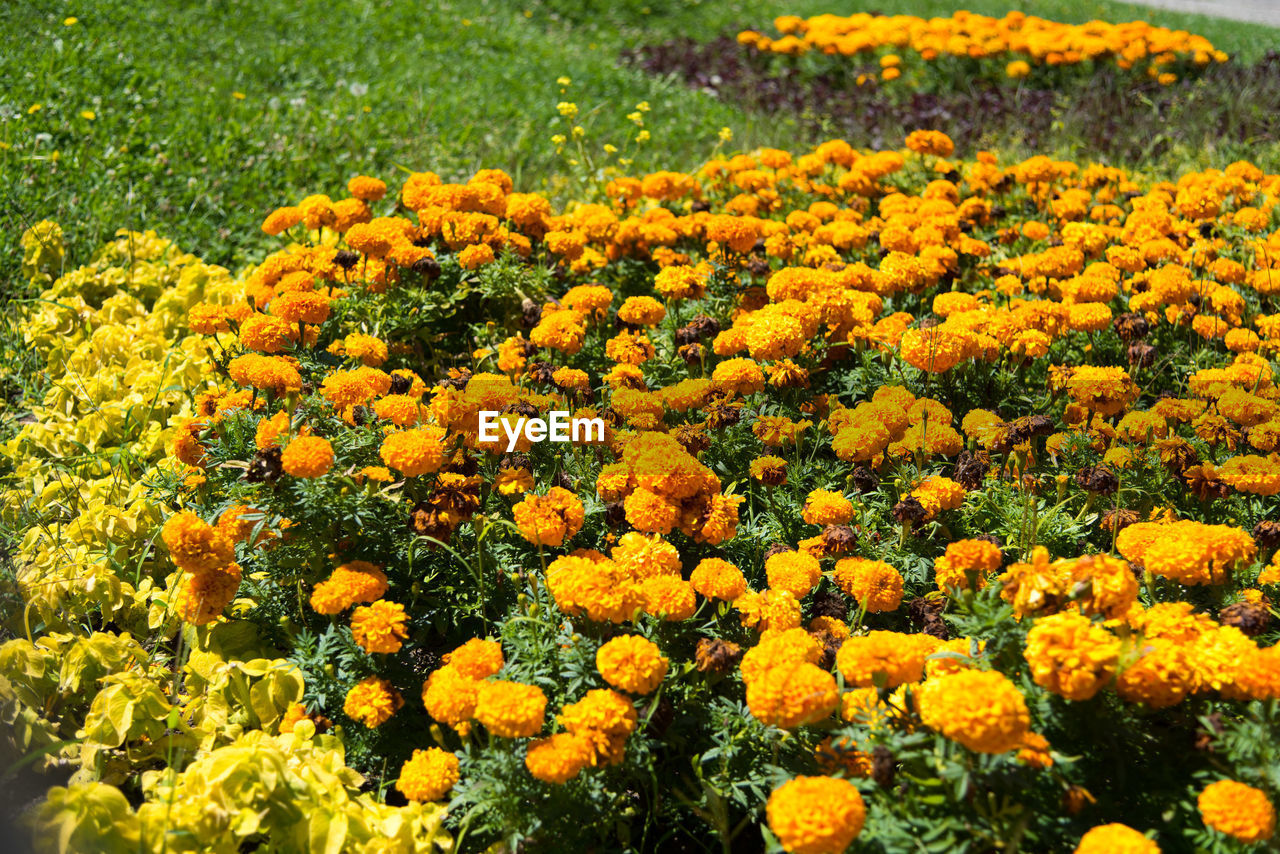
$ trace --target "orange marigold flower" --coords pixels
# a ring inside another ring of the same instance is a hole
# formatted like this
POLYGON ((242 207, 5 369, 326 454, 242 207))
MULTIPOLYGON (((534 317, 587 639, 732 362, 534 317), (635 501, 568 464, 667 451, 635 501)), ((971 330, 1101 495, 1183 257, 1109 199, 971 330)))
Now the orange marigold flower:
POLYGON ((175 565, 185 572, 197 573, 216 570, 231 564, 234 556, 233 540, 223 531, 215 528, 190 511, 181 511, 168 519, 162 529, 162 538, 175 565))
POLYGON ((395 788, 411 801, 441 801, 460 779, 458 757, 435 747, 425 750, 414 750, 410 759, 403 764, 395 788))
POLYGON ((773 791, 765 807, 769 828, 789 854, 838 854, 845 851, 862 830, 866 817, 866 806, 857 788, 848 780, 823 776, 800 776, 789 781, 773 791))
POLYGON ((536 686, 500 680, 481 682, 477 694, 475 718, 493 734, 505 738, 514 738, 534 735, 541 730, 545 719, 546 695, 536 686))
POLYGON ((281 463, 285 472, 295 477, 306 478, 318 477, 328 472, 333 467, 334 455, 331 443, 325 438, 313 436, 303 436, 292 440, 285 448, 281 457, 281 463))
POLYGON ((572 493, 560 487, 552 487, 545 496, 533 494, 527 496, 513 508, 513 517, 523 537, 534 545, 558 547, 580 530, 585 520, 585 510, 581 501, 572 493))
POLYGON ((437 471, 446 462, 442 440, 444 431, 436 427, 421 428, 391 433, 384 439, 379 452, 382 460, 389 466, 407 477, 413 477, 437 471))
POLYGON ((531 742, 526 755, 525 764, 531 775, 540 781, 556 785, 562 785, 577 776, 584 768, 592 763, 595 757, 595 751, 589 738, 565 732, 531 742))
POLYGON ((717 558, 706 558, 699 562, 692 572, 689 580, 696 592, 707 598, 715 598, 731 602, 747 591, 747 587, 745 577, 739 568, 733 564, 717 558))
POLYGON ((1271 839, 1274 834, 1276 818, 1274 808, 1270 800, 1262 790, 1234 780, 1219 780, 1206 787, 1198 797, 1198 806, 1203 819, 1207 826, 1247 844, 1271 839))
POLYGON ((403 704, 403 698, 388 680, 372 675, 358 683, 347 693, 344 704, 344 714, 370 728, 376 728, 390 718, 403 704))
POLYGON ((386 600, 377 600, 370 605, 356 608, 352 615, 351 626, 353 636, 357 644, 368 653, 394 653, 400 650, 402 643, 407 637, 406 625, 407 617, 404 607, 397 603, 386 600))
POLYGON ((1083 835, 1073 854, 1161 854, 1161 850, 1157 844, 1136 830, 1118 822, 1094 827, 1083 835))
POLYGON ((633 694, 648 694, 655 691, 667 674, 669 662, 661 653, 657 645, 642 637, 635 635, 623 635, 608 641, 599 648, 596 655, 596 665, 605 681, 614 688, 633 694))
POLYGON ((928 679, 915 693, 920 715, 926 725, 971 750, 984 753, 1002 753, 1021 747, 1029 730, 1030 718, 1024 697, 1014 684, 999 671, 966 670, 928 679))
POLYGON ((310 607, 318 613, 328 615, 340 613, 355 604, 374 602, 384 594, 388 585, 387 576, 377 567, 371 563, 356 560, 338 566, 328 579, 316 585, 310 598, 310 607))
POLYGON ((835 565, 834 580, 839 587, 869 613, 876 613, 897 610, 903 597, 904 583, 902 576, 894 567, 885 562, 854 557, 839 560, 835 565))
POLYGON ((1120 641, 1085 615, 1073 612, 1062 612, 1037 619, 1028 636, 1024 656, 1038 685, 1072 700, 1090 700, 1115 675, 1120 653, 1120 641))

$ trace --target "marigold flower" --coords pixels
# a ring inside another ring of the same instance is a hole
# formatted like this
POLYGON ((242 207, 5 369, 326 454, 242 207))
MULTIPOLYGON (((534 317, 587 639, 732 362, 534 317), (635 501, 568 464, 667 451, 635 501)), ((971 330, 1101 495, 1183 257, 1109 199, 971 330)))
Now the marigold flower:
POLYGON ((455 667, 445 666, 432 672, 422 687, 422 698, 425 710, 434 719, 449 726, 458 727, 466 724, 474 717, 481 681, 462 674, 455 667))
POLYGON ((364 561, 352 561, 337 567, 328 579, 316 585, 310 597, 310 605, 317 613, 329 615, 337 614, 358 603, 370 603, 379 599, 387 589, 388 583, 386 575, 376 566, 364 561))
POLYGON ((797 599, 801 599, 809 593, 821 578, 821 568, 818 560, 811 555, 798 551, 784 551, 769 557, 765 562, 765 569, 770 588, 788 592, 797 599))
POLYGON ((789 854, 838 854, 845 851, 862 830, 866 817, 866 806, 857 788, 847 780, 838 778, 801 776, 788 781, 773 792, 765 806, 769 828, 789 854))
POLYGON ((851 637, 841 645, 836 657, 836 664, 848 686, 867 687, 875 684, 877 673, 883 677, 888 687, 896 687, 904 683, 917 682, 924 677, 925 658, 936 650, 941 641, 929 635, 905 634, 889 631, 873 631, 864 636, 851 637))
POLYGON ((575 777, 595 759, 595 750, 590 738, 572 733, 564 732, 530 742, 526 755, 525 764, 531 775, 540 781, 557 785, 562 785, 575 777))
POLYGON ((1271 839, 1274 834, 1276 818, 1274 808, 1270 800, 1262 790, 1234 780, 1219 780, 1206 787, 1198 797, 1198 806, 1203 819, 1207 826, 1247 844, 1271 839))
POLYGON ((514 738, 534 735, 541 730, 545 719, 546 695, 536 686, 507 681, 482 681, 478 690, 474 717, 493 734, 505 738, 514 738))
POLYGON ((444 449, 442 443, 443 431, 435 427, 399 431, 387 435, 382 444, 379 453, 382 460, 389 466, 407 477, 415 477, 437 471, 445 463, 444 449))
POLYGON ((837 525, 845 525, 852 519, 854 511, 853 504, 839 492, 821 489, 810 491, 803 508, 802 517, 806 523, 820 526, 837 525))
POLYGON ((436 748, 425 750, 414 750, 411 758, 403 764, 395 788, 411 801, 437 801, 443 799, 460 778, 459 761, 455 755, 436 748))
POLYGON ((284 471, 293 476, 303 478, 312 478, 322 476, 332 468, 334 457, 332 446, 328 440, 321 437, 311 436, 303 436, 294 439, 286 446, 281 457, 281 461, 284 471))
POLYGON ((876 613, 892 611, 898 608, 903 597, 904 583, 902 576, 895 568, 884 562, 854 557, 838 560, 834 570, 834 580, 839 587, 869 613, 876 613))
POLYGON ((632 701, 615 691, 606 689, 595 689, 587 692, 582 700, 563 707, 557 719, 569 733, 587 740, 593 749, 592 765, 612 765, 620 763, 625 755, 626 740, 635 730, 638 724, 638 716, 632 701))
POLYGON ((368 653, 394 653, 400 650, 403 640, 407 639, 407 632, 405 626, 407 618, 404 607, 397 603, 379 599, 370 605, 356 608, 352 615, 351 626, 353 636, 357 644, 368 653))
POLYGON ((1024 656, 1031 668, 1032 675, 1037 684, 1072 700, 1089 700, 1115 675, 1120 653, 1120 641, 1082 614, 1063 612, 1037 619, 1028 636, 1024 656))
POLYGON ((369 676, 357 684, 347 693, 344 704, 344 714, 370 728, 376 728, 390 718, 403 704, 403 699, 389 681, 375 676, 369 676))
POLYGON ((699 562, 692 572, 689 579, 695 591, 707 598, 715 598, 731 602, 747 591, 746 579, 738 567, 726 561, 715 558, 706 558, 699 562))
MULTIPOLYGON (((381 180, 369 176, 359 175, 349 180, 347 184, 347 190, 354 197, 363 201, 380 201, 385 195, 388 186, 381 180)), ((426 800, 435 800, 435 798, 429 798, 426 800)))
POLYGON ((585 519, 585 510, 581 501, 572 493, 560 487, 552 487, 545 496, 533 494, 527 496, 512 508, 515 522, 524 538, 534 545, 553 547, 558 547, 580 530, 585 519))
POLYGON ((485 679, 498 673, 505 663, 501 645, 496 641, 474 638, 451 652, 444 655, 443 662, 461 675, 474 679, 485 679))
POLYGON ((971 750, 984 753, 1003 753, 1020 747, 1029 731, 1030 717, 1023 695, 1006 676, 996 671, 962 670, 927 680, 915 693, 920 715, 926 725, 971 750))
POLYGON ((216 570, 231 564, 234 557, 234 541, 223 531, 210 525, 189 511, 181 511, 168 519, 162 529, 161 535, 175 565, 185 572, 198 573, 216 570))
POLYGON ((1162 854, 1158 845, 1139 832, 1123 824, 1114 823, 1095 827, 1084 834, 1073 854, 1162 854))
POLYGON ((839 694, 833 674, 809 662, 794 662, 775 665, 747 682, 746 702, 753 715, 764 723, 787 729, 815 723, 831 715, 839 704, 839 694))
POLYGON ((625 635, 614 638, 601 646, 596 655, 596 665, 605 681, 614 688, 633 694, 648 694, 657 689, 668 671, 668 660, 662 656, 657 645, 642 637, 635 635, 625 635))
POLYGON ((187 577, 173 602, 175 613, 186 622, 196 625, 204 625, 216 620, 234 599, 241 579, 241 569, 233 563, 219 569, 197 572, 187 577))

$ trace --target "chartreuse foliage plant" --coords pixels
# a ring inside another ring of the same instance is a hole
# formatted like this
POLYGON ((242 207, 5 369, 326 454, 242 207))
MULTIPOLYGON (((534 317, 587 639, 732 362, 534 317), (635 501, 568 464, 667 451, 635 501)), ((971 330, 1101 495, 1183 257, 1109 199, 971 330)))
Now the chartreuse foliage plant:
POLYGON ((834 139, 808 150, 720 152, 697 170, 604 175, 584 162, 572 130, 559 142, 575 173, 575 200, 561 207, 491 167, 458 181, 414 171, 393 186, 367 174, 282 203, 260 226, 279 248, 239 274, 206 265, 152 234, 122 234, 87 266, 56 276, 60 230, 44 222, 25 236, 27 271, 42 292, 16 320, 22 343, 47 369, 25 398, 32 413, 6 447, 9 526, 20 529, 10 641, 0 647, 0 705, 15 755, 73 772, 27 815, 38 850, 618 850, 1215 852, 1265 850, 1274 842, 1280 666, 1272 600, 1280 583, 1280 400, 1273 358, 1280 338, 1280 176, 1245 160, 1156 182, 1114 166, 984 152, 963 160, 946 134, 925 130, 875 152, 834 139), (558 411, 605 424, 571 442, 482 440, 482 412, 513 428, 558 411))

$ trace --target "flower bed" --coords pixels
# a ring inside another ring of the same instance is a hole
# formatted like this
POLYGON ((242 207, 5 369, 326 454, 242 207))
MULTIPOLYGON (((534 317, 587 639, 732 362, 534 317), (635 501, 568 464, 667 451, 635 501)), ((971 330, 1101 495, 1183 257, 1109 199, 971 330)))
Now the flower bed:
MULTIPOLYGON (((859 151, 838 140, 797 155, 772 148, 710 161, 697 172, 622 177, 561 211, 491 168, 460 184, 415 172, 393 193, 377 178, 353 178, 346 198, 312 195, 265 218, 281 249, 238 277, 203 264, 151 235, 123 235, 90 266, 55 279, 23 319, 23 334, 48 365, 52 384, 6 452, 15 464, 9 507, 25 494, 30 532, 19 555, 24 637, 0 646, 0 702, 20 750, 75 773, 34 812, 41 846, 63 837, 126 850, 279 849, 665 848, 699 844, 809 851, 998 848, 1087 851, 1226 850, 1272 838, 1280 671, 1271 601, 1279 581, 1280 406, 1272 361, 1280 334, 1274 213, 1280 179, 1245 161, 1155 184, 1117 168, 1051 160, 956 159, 948 136, 920 130, 895 150, 859 151), (604 422, 603 435, 539 442, 514 427, 557 411, 604 422), (481 441, 482 413, 496 413, 516 443, 481 441)), ((31 275, 57 267, 57 228, 44 223, 26 241, 31 275)))

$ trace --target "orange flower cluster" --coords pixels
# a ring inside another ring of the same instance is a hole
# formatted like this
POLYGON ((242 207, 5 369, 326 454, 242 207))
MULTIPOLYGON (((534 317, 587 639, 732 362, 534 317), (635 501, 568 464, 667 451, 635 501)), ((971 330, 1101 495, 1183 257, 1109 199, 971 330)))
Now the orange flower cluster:
POLYGON ((1073 26, 1014 11, 998 19, 961 10, 950 17, 923 18, 914 16, 861 13, 845 16, 822 14, 807 18, 780 16, 772 22, 780 36, 774 38, 749 29, 738 34, 738 43, 758 51, 794 57, 812 52, 846 59, 879 52, 881 68, 899 73, 882 75, 884 80, 895 80, 901 72, 901 53, 908 51, 926 63, 939 63, 949 58, 1007 61, 1004 71, 1011 78, 1025 77, 1033 66, 1062 66, 1112 64, 1122 69, 1145 69, 1148 75, 1169 84, 1178 78, 1172 69, 1202 67, 1212 62, 1225 62, 1228 56, 1202 36, 1136 21, 1116 24, 1096 20, 1073 26))

